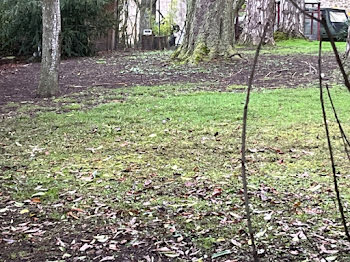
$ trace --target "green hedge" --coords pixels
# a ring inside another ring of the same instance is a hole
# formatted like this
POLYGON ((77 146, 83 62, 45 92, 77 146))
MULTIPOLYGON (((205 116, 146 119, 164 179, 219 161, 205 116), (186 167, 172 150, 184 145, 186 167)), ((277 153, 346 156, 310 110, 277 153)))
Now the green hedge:
MULTIPOLYGON (((94 53, 93 39, 100 34, 103 34, 109 28, 114 26, 113 14, 107 12, 104 6, 113 0, 61 0, 62 34, 61 33, 62 45, 62 55, 67 57, 76 56, 88 56, 94 53)), ((41 42, 42 31, 41 0, 0 0, 0 54, 7 55, 31 55, 36 52, 41 42)))

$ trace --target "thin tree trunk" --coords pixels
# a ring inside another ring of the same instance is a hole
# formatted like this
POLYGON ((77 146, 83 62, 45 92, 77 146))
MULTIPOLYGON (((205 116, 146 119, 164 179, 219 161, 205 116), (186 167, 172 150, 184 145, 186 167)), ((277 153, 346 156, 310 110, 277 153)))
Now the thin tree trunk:
POLYGON ((38 88, 37 93, 39 97, 50 97, 58 94, 59 90, 59 75, 60 53, 60 39, 61 25, 60 4, 60 0, 42 0, 43 25, 42 56, 41 69, 40 80, 38 88))
POLYGON ((138 16, 139 10, 137 7, 136 11, 134 23, 134 46, 135 48, 137 43, 138 37, 138 26, 137 28, 138 16))
POLYGON ((117 49, 119 46, 119 41, 120 25, 120 0, 116 0, 116 9, 115 13, 116 17, 115 36, 115 44, 116 44, 115 48, 117 49))
MULTIPOLYGON (((243 44, 247 44, 258 45, 263 34, 264 26, 269 20, 274 21, 275 5, 275 0, 247 0, 247 6, 246 19, 243 30, 240 40, 243 44)), ((266 35, 264 41, 263 39, 263 44, 275 44, 273 36, 274 30, 272 23, 267 29, 266 35)))
MULTIPOLYGON (((281 0, 280 3, 280 11, 281 9, 280 18, 280 23, 278 26, 278 31, 285 33, 287 36, 292 37, 304 37, 304 14, 292 4, 291 4, 289 0, 281 0)), ((295 2, 301 7, 303 7, 305 1, 303 0, 296 0, 295 2)))
POLYGON ((125 49, 128 45, 127 38, 127 30, 129 15, 129 9, 128 0, 125 0, 123 4, 123 13, 124 11, 123 18, 123 24, 121 32, 122 34, 122 45, 125 49))
POLYGON ((248 82, 248 86, 246 95, 246 99, 243 114, 242 138, 241 147, 241 164, 242 166, 241 171, 243 186, 244 194, 245 210, 247 218, 247 225, 251 242, 252 248, 252 253, 254 262, 259 262, 259 259, 255 242, 254 231, 251 219, 251 213, 249 203, 248 187, 248 183, 246 171, 246 156, 247 130, 248 112, 250 100, 250 96, 253 85, 253 82, 258 61, 262 45, 264 41, 265 37, 267 31, 270 26, 268 19, 267 22, 263 29, 263 33, 261 37, 256 50, 253 64, 252 68, 248 82))

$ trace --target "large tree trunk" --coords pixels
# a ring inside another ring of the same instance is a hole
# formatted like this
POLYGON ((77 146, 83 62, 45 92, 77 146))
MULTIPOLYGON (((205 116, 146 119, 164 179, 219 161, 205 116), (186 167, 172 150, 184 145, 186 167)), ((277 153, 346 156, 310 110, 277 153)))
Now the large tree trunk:
POLYGON ((210 0, 188 0, 187 5, 187 10, 186 29, 184 39, 184 43, 178 51, 174 53, 174 57, 186 62, 195 63, 201 61, 205 57, 212 59, 221 56, 229 56, 234 53, 233 45, 234 41, 234 10, 233 8, 235 0, 218 0, 214 1, 210 0))
POLYGON ((258 45, 263 34, 266 23, 271 23, 267 29, 266 36, 263 43, 266 44, 274 44, 273 34, 274 30, 273 26, 275 17, 275 0, 248 0, 247 3, 246 18, 242 34, 240 38, 240 43, 247 44, 258 45))
POLYGON ((39 97, 50 97, 58 94, 59 90, 59 75, 60 53, 60 39, 61 25, 60 4, 60 0, 43 0, 42 3, 43 30, 42 45, 42 56, 41 69, 40 80, 37 92, 39 97))
MULTIPOLYGON (((288 37, 304 37, 304 14, 299 10, 292 5, 289 0, 282 0, 279 2, 280 8, 280 22, 278 26, 278 31, 285 33, 288 37)), ((304 0, 295 0, 295 1, 298 5, 299 6, 303 8, 304 6, 304 0)))

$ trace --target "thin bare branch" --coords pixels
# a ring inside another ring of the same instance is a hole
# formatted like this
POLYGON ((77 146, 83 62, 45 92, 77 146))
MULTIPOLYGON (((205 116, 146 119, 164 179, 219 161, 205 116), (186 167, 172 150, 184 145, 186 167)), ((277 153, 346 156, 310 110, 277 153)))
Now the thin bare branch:
POLYGON ((333 150, 331 142, 329 129, 327 119, 323 94, 322 72, 322 39, 320 40, 319 49, 319 56, 318 61, 319 73, 318 71, 319 77, 320 99, 322 109, 323 117, 327 140, 330 158, 331 162, 333 177, 333 181, 337 199, 338 206, 342 221, 345 233, 348 240, 350 243, 350 236, 346 221, 346 220, 342 203, 339 189, 338 184, 335 164, 333 150))
POLYGON ((259 260, 255 243, 254 232, 251 221, 251 217, 249 203, 248 189, 247 186, 248 185, 246 171, 246 143, 247 131, 246 133, 247 128, 248 110, 250 99, 250 95, 255 74, 256 68, 262 45, 264 41, 266 35, 267 29, 270 25, 268 21, 264 28, 263 34, 257 47, 250 76, 249 78, 247 91, 245 104, 244 108, 243 119, 242 135, 241 150, 242 177, 244 191, 245 211, 246 211, 248 228, 251 242, 252 242, 252 250, 254 261, 258 262, 259 260))
POLYGON ((345 151, 349 161, 350 161, 350 153, 348 149, 349 146, 350 148, 350 141, 349 141, 343 128, 337 113, 331 95, 328 84, 326 84, 326 88, 328 96, 329 99, 332 107, 333 112, 339 128, 342 138, 342 139, 344 146, 345 151))

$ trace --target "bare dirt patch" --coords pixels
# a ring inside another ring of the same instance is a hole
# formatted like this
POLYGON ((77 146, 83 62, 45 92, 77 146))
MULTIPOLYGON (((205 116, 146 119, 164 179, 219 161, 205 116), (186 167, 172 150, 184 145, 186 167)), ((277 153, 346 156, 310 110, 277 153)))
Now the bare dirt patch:
MULTIPOLYGON (((131 53, 127 52, 114 52, 96 57, 62 60, 60 76, 61 95, 75 93, 96 86, 102 86, 108 88, 115 88, 139 85, 153 85, 187 83, 208 84, 214 89, 224 90, 230 85, 246 85, 252 61, 252 55, 246 55, 245 59, 234 61, 215 61, 194 66, 188 65, 175 65, 169 58, 170 53, 142 52, 131 53)), ((258 67, 255 83, 255 87, 272 88, 289 87, 291 88, 307 84, 317 79, 316 69, 317 57, 310 55, 262 55, 258 67)), ((0 106, 10 102, 36 101, 36 89, 39 81, 40 63, 17 63, 0 65, 0 106)), ((336 67, 332 56, 326 56, 323 71, 331 73, 336 67)), ((333 78, 330 74, 327 78, 333 78)))

